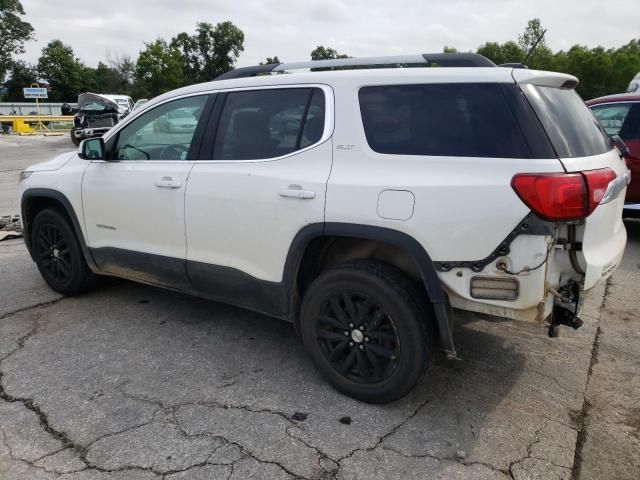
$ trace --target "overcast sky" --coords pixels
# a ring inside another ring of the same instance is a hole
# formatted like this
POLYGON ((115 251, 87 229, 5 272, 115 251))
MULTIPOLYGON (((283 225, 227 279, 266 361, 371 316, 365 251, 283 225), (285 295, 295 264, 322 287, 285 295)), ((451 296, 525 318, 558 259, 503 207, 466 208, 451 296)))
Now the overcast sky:
POLYGON ((51 40, 57 38, 72 46, 77 56, 88 65, 95 66, 110 54, 128 54, 135 58, 145 43, 160 37, 167 39, 182 31, 193 32, 197 21, 214 23, 230 20, 245 32, 245 49, 238 61, 238 66, 252 65, 276 54, 281 60, 292 61, 307 60, 312 49, 319 45, 329 46, 352 56, 369 56, 391 54, 440 52, 445 44, 463 51, 473 50, 486 41, 500 41, 515 40, 525 27, 528 19, 539 17, 548 30, 547 43, 554 50, 570 48, 574 44, 593 46, 617 47, 640 36, 640 6, 636 0, 341 0, 153 0, 144 2, 132 0, 110 0, 103 2, 87 0, 22 0, 27 20, 34 26, 37 40, 28 44, 24 60, 36 62, 42 48, 51 40))

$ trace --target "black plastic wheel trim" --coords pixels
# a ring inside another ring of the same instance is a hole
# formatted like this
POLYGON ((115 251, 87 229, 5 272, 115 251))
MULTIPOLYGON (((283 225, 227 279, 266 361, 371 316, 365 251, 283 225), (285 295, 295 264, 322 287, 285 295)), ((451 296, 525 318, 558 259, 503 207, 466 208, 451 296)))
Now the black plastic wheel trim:
POLYGON ((395 325, 391 317, 382 306, 368 295, 360 292, 342 291, 333 294, 324 302, 316 321, 316 340, 325 359, 337 373, 349 380, 358 383, 372 385, 381 383, 388 379, 395 371, 400 358, 400 339, 395 325))
POLYGON ((46 223, 39 229, 37 238, 35 240, 36 257, 42 267, 53 280, 64 284, 68 281, 72 274, 72 264, 70 248, 60 228, 56 225, 52 223, 46 223))

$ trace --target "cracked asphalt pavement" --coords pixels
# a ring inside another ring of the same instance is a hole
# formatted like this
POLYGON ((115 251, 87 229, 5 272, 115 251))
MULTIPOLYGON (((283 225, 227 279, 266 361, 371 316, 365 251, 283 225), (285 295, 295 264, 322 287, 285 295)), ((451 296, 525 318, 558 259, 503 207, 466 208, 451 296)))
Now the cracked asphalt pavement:
MULTIPOLYGON (((501 479, 640 478, 639 365, 637 297, 640 274, 640 223, 629 222, 630 243, 623 268, 587 300, 582 330, 563 329, 559 339, 549 339, 543 326, 459 313, 455 333, 461 361, 438 359, 410 396, 389 405, 368 405, 339 394, 318 374, 289 324, 240 309, 124 281, 111 281, 99 289, 79 297, 63 298, 46 288, 20 239, 0 242, 0 479, 60 479, 64 480, 107 479, 501 479)), ((0 164, 11 150, 0 137, 0 164)), ((59 149, 64 139, 49 139, 59 149)))

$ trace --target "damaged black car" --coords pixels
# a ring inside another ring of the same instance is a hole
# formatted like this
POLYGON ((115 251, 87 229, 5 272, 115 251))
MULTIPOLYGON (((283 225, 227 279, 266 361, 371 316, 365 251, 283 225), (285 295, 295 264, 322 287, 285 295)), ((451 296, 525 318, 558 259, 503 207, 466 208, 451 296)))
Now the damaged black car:
POLYGON ((130 96, 118 95, 107 95, 91 93, 84 93, 79 95, 77 109, 73 109, 67 104, 63 105, 62 114, 74 114, 73 126, 71 132, 71 140, 77 147, 83 139, 102 136, 106 132, 132 111, 134 103, 130 96))

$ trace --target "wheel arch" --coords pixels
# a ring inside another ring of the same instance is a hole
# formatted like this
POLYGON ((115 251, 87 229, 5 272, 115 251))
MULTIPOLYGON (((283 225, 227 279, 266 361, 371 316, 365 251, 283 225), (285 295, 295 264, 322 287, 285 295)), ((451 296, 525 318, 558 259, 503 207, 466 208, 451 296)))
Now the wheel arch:
POLYGON ((97 267, 86 244, 82 230, 77 216, 69 199, 62 193, 56 190, 44 188, 31 188, 24 191, 21 198, 21 215, 23 230, 23 238, 32 259, 34 259, 32 249, 30 232, 33 221, 38 213, 46 208, 52 208, 56 209, 67 216, 81 246, 83 254, 91 270, 97 270, 97 267))
POLYGON ((305 274, 302 270, 304 260, 306 255, 315 256, 318 252, 308 250, 313 249, 319 239, 326 238, 349 238, 380 242, 396 247, 414 261, 428 297, 433 306, 440 340, 448 355, 455 357, 455 348, 453 343, 451 325, 448 313, 448 300, 429 254, 415 238, 401 231, 383 227, 346 223, 328 222, 308 225, 298 232, 291 246, 287 257, 283 279, 284 283, 289 286, 291 294, 290 305, 290 313, 295 314, 298 310, 300 300, 297 287, 300 275, 305 274))

